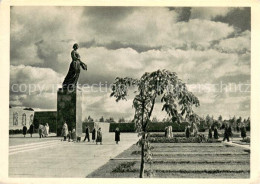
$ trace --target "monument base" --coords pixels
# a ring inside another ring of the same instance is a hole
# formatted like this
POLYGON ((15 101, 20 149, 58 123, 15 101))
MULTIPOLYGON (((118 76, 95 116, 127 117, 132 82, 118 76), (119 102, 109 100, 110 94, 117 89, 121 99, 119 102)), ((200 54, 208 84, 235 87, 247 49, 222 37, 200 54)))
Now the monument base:
POLYGON ((68 89, 59 88, 58 92, 57 93, 57 136, 61 136, 62 131, 62 127, 65 121, 67 121, 66 122, 68 126, 68 130, 71 131, 74 129, 76 130, 76 135, 77 137, 81 137, 82 133, 82 91, 80 88, 68 89))

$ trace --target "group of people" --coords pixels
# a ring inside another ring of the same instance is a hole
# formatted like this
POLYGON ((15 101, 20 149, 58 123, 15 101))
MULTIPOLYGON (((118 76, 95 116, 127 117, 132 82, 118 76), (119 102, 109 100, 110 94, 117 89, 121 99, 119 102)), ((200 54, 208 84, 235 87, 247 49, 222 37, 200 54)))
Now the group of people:
MULTIPOLYGON (((99 143, 102 144, 102 133, 101 128, 100 126, 96 132, 96 128, 94 127, 91 132, 92 132, 92 141, 95 142, 95 140, 97 145, 99 143), (97 131, 97 135, 96 137, 96 133, 97 131)), ((87 138, 89 143, 90 141, 90 130, 89 126, 86 126, 85 133, 85 137, 83 141, 85 142, 86 140, 87 138)))
MULTIPOLYGON (((72 130, 73 131, 68 131, 68 126, 66 122, 63 124, 62 131, 63 141, 66 141, 68 139, 69 142, 80 142, 81 137, 76 137, 76 131, 74 127, 72 130)), ((92 140, 94 143, 95 141, 97 145, 99 142, 102 146, 102 134, 101 127, 99 127, 96 131, 96 129, 94 126, 91 132, 92 134, 92 140)), ((84 143, 87 139, 89 143, 90 141, 90 129, 88 125, 86 125, 85 133, 85 137, 83 141, 84 143)), ((115 131, 115 141, 117 145, 120 140, 120 131, 118 127, 117 127, 115 131)))
POLYGON ((50 136, 49 135, 49 126, 47 122, 45 125, 39 124, 39 129, 38 130, 40 139, 41 138, 50 136))
MULTIPOLYGON (((34 126, 35 125, 31 124, 28 131, 32 138, 32 134, 34 133, 34 126)), ((27 126, 24 125, 23 128, 23 132, 24 138, 26 136, 27 132, 27 126)))
POLYGON ((214 126, 213 130, 212 129, 212 127, 209 128, 208 137, 208 139, 213 139, 211 138, 218 139, 219 139, 219 135, 218 130, 216 126, 214 126), (212 131, 213 131, 213 133, 215 134, 212 134, 212 131))

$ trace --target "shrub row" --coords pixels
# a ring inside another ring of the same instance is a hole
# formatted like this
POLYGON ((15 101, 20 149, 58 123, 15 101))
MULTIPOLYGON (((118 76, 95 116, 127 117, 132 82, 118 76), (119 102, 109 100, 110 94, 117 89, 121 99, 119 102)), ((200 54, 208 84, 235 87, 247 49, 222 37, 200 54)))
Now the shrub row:
POLYGON ((148 140, 152 143, 214 143, 221 142, 221 141, 213 139, 202 139, 199 137, 189 137, 191 138, 179 137, 168 138, 162 137, 152 137, 148 140))
MULTIPOLYGON (((165 131, 165 127, 170 126, 172 126, 172 131, 175 132, 183 132, 185 131, 185 127, 189 124, 185 122, 180 124, 174 123, 150 123, 147 128, 149 132, 163 132, 165 131)), ((135 132, 135 124, 133 123, 110 123, 110 126, 109 130, 110 132, 114 132, 117 127, 120 129, 120 132, 135 132)), ((203 126, 199 126, 198 128, 200 132, 204 132, 205 130, 203 126)))
MULTIPOLYGON (((20 134, 24 133, 23 132, 23 130, 21 129, 17 129, 13 130, 9 130, 9 135, 20 134)), ((38 129, 34 129, 34 133, 38 133, 38 129)), ((29 133, 29 129, 27 129, 27 135, 29 133)))

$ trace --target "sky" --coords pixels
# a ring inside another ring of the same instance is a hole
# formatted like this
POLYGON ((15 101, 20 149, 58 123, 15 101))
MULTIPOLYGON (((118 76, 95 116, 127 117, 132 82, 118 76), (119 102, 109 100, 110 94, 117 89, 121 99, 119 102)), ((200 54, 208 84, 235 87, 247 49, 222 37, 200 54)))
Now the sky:
MULTIPOLYGON (((132 106, 133 94, 130 90, 128 101, 115 102, 114 98, 109 97, 110 93, 110 86, 116 77, 125 77, 140 78, 144 73, 164 69, 177 73, 179 77, 199 99, 200 107, 193 109, 199 116, 213 115, 216 119, 220 114, 225 118, 236 116, 247 118, 250 114, 250 95, 251 15, 250 8, 222 7, 195 7, 83 7, 17 7, 11 7, 10 85, 10 106, 32 107, 36 110, 56 110, 57 104, 57 90, 61 85, 67 73, 71 60, 70 53, 74 43, 78 43, 80 47, 78 51, 82 61, 88 65, 88 71, 81 71, 79 85, 86 85, 90 86, 83 93, 83 118, 90 116, 98 120, 102 115, 106 118, 113 117, 117 120, 122 117, 126 119, 133 119, 134 110, 132 106)), ((162 105, 158 100, 152 116, 160 120, 168 116, 161 111, 162 105)))

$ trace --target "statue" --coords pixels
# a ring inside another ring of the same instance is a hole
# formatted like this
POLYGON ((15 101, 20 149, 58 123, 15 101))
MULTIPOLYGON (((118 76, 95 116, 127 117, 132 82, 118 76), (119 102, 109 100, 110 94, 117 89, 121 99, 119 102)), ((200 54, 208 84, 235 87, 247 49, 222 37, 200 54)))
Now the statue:
POLYGON ((79 46, 76 42, 73 46, 73 49, 71 53, 72 61, 70 65, 69 70, 62 84, 63 88, 75 88, 77 86, 77 82, 79 77, 80 71, 80 67, 84 68, 83 69, 83 70, 87 70, 87 65, 80 60, 80 56, 77 51, 77 50, 79 47, 79 46))

